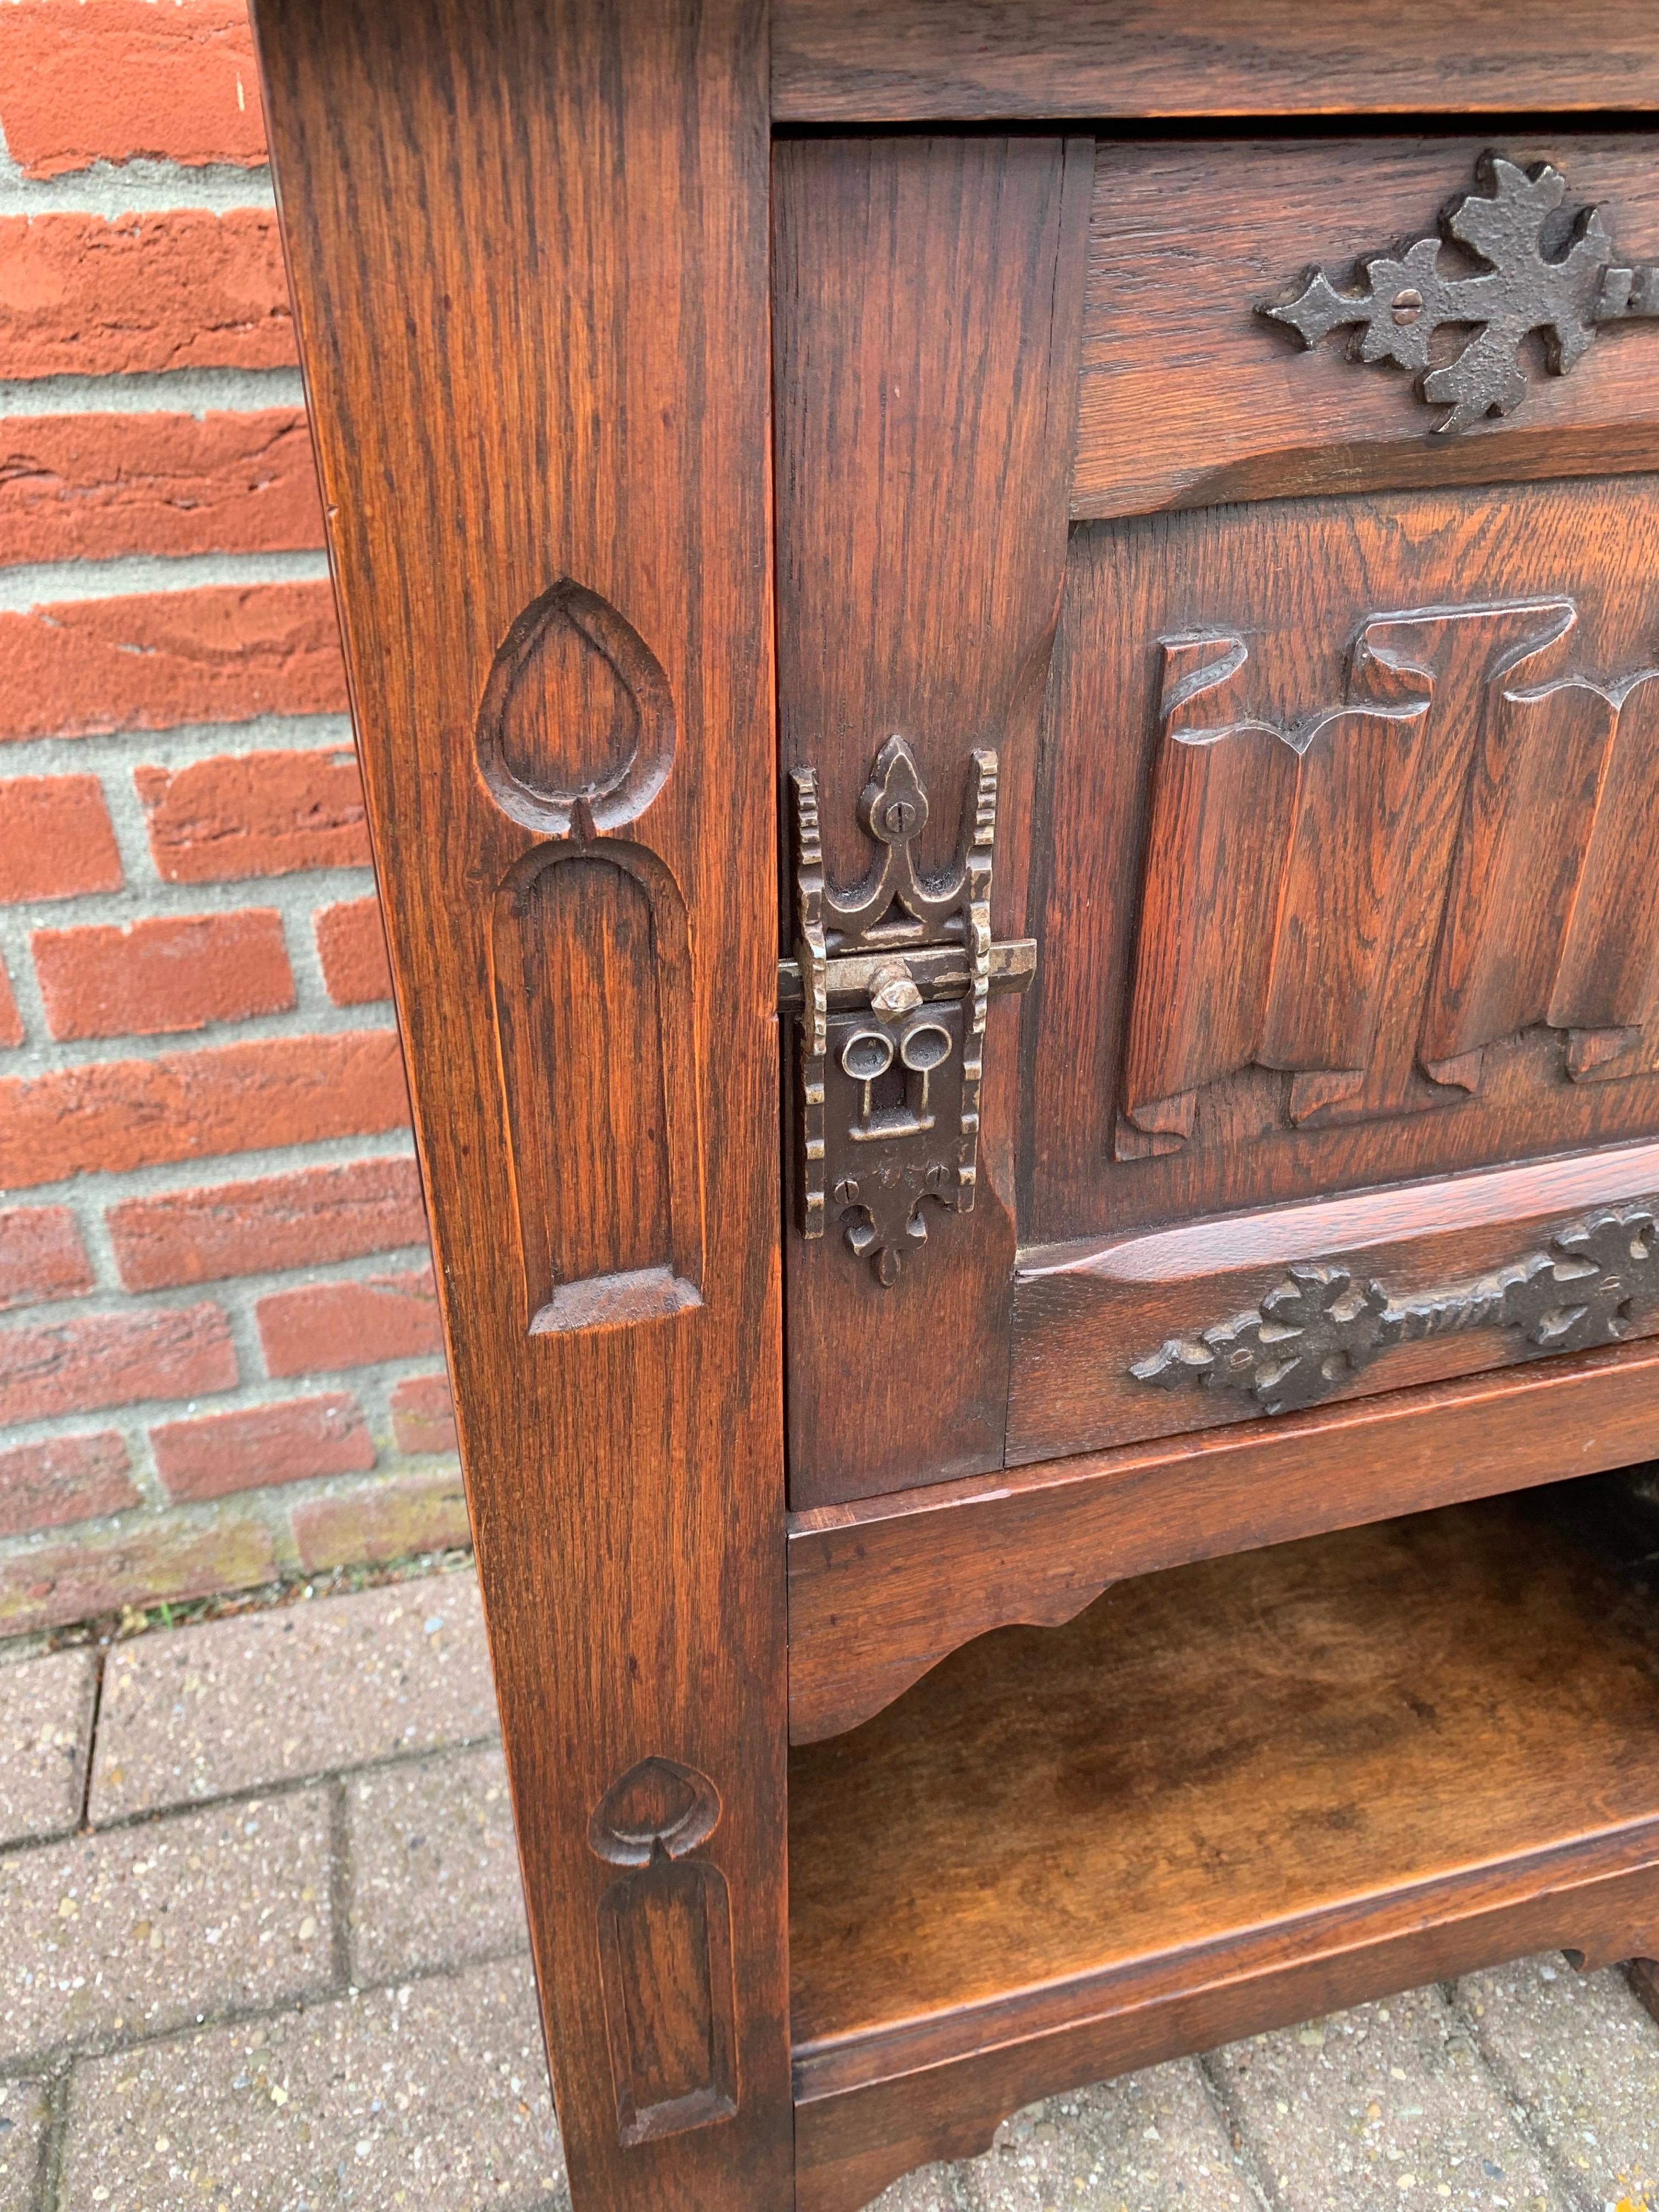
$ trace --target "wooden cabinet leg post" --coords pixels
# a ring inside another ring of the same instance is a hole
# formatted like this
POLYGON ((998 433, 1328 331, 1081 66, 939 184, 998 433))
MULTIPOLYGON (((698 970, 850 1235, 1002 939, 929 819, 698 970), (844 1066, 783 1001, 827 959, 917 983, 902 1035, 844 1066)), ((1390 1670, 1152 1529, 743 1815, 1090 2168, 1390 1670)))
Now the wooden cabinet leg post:
POLYGON ((768 525, 767 106, 764 8, 743 0, 260 0, 258 15, 270 131, 423 1170, 547 2034, 577 2212, 777 2212, 793 2201, 785 1878, 783 1547, 777 1200, 775 825, 768 525))

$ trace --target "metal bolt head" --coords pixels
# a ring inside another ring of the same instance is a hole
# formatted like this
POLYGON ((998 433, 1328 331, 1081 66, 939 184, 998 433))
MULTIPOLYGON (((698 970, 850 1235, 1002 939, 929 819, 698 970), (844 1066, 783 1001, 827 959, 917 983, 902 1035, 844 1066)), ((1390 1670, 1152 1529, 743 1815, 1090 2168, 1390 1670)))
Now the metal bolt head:
POLYGON ((906 963, 900 959, 878 968, 872 980, 870 1005, 873 1012, 889 1015, 909 1012, 921 1003, 921 993, 906 963))

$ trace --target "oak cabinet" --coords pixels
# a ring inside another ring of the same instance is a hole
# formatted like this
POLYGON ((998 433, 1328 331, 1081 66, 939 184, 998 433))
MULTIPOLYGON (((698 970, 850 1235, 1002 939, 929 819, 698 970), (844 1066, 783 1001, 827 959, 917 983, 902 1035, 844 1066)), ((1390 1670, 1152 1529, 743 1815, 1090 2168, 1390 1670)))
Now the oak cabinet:
POLYGON ((1648 1510, 1617 1470, 1659 1448, 1659 41, 1632 4, 1375 6, 1325 25, 1284 4, 668 0, 258 0, 272 143, 433 1232, 550 2048, 577 2206, 854 2212, 907 2166, 975 2147, 1018 2101, 1314 2010, 1555 1942, 1595 1959, 1659 1948, 1659 1643, 1638 1586, 1648 1510))

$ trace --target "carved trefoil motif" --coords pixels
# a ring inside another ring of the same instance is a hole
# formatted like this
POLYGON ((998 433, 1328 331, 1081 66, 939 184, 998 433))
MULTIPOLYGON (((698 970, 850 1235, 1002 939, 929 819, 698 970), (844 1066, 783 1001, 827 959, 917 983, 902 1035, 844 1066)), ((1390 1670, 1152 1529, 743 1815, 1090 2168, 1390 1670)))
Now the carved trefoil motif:
POLYGON ((532 1334, 618 1326, 676 1315, 701 1304, 704 1225, 690 927, 684 899, 671 866, 644 842, 613 834, 646 811, 668 778, 677 736, 667 675, 628 619, 593 592, 565 577, 538 596, 511 625, 495 657, 481 701, 475 744, 481 781, 501 811, 532 835, 496 890, 490 945, 498 1056, 520 1229, 526 1327, 532 1334))
POLYGON ((713 1835, 721 1817, 720 1798, 710 1779, 684 1762, 654 1755, 637 1763, 609 1790, 589 1822, 589 1844, 598 1857, 624 1871, 605 1889, 599 1905, 599 1929, 603 1990, 620 2140, 627 2147, 732 2118, 738 2106, 737 2036, 729 1891, 720 1869, 694 1855, 713 1835))
POLYGON ((1619 320, 1659 316, 1659 265, 1621 264, 1598 207, 1562 217, 1566 179, 1547 161, 1525 169, 1491 151, 1477 165, 1477 190, 1451 201, 1440 216, 1440 234, 1361 258, 1346 289, 1339 289, 1318 266, 1304 270, 1294 298, 1260 303, 1257 313, 1295 331, 1307 349, 1316 348, 1336 328, 1353 327, 1349 353, 1358 362, 1393 364, 1412 373, 1419 399, 1448 410, 1435 429, 1458 432, 1489 416, 1510 416, 1523 403, 1529 384, 1521 363, 1521 344, 1534 331, 1542 335, 1548 369, 1565 375, 1582 359, 1602 326, 1619 320), (1448 327, 1469 332, 1451 359, 1437 358, 1436 336, 1448 327), (1447 246, 1475 256, 1481 265, 1472 271, 1447 265, 1447 246))
POLYGON ((1173 1150, 1190 1139, 1205 1090, 1253 1066, 1288 1075, 1283 1112, 1292 1127, 1314 1126, 1436 1109, 1480 1091, 1487 1049, 1539 1024, 1564 1033, 1563 1072, 1575 1082, 1636 1073, 1650 1064, 1642 1028, 1659 1006, 1659 897, 1644 829, 1659 801, 1659 670, 1646 666, 1613 679, 1573 671, 1577 608, 1565 598, 1372 614, 1359 628, 1341 701, 1286 719, 1262 708, 1244 636, 1214 631, 1165 638, 1158 746, 1116 1151, 1121 1159, 1173 1150))
POLYGON ((957 864, 937 878, 920 874, 914 857, 930 805, 911 747, 896 734, 880 749, 859 805, 859 820, 878 849, 869 875, 854 891, 838 893, 825 882, 816 770, 793 773, 797 968, 790 980, 799 994, 799 1225, 809 1240, 823 1237, 830 1205, 840 1213, 848 1249, 867 1261, 884 1288, 896 1281, 904 1256, 927 1240, 928 1205, 946 1212, 969 1212, 975 1195, 986 1010, 993 987, 1019 988, 1032 973, 1031 947, 993 946, 989 908, 997 804, 997 756, 988 750, 972 753, 957 864))
POLYGON ((1340 1261, 1295 1264, 1255 1309, 1165 1344, 1129 1369, 1136 1380, 1169 1391, 1203 1388, 1234 1395, 1271 1415, 1316 1404, 1348 1384, 1389 1347, 1481 1327, 1514 1329, 1535 1353, 1573 1352, 1620 1340, 1630 1332, 1632 1301, 1659 1293, 1659 1255, 1655 1254, 1659 1197, 1601 1210, 1556 1232, 1550 1244, 1472 1281, 1395 1297, 1376 1279, 1359 1279, 1340 1261))

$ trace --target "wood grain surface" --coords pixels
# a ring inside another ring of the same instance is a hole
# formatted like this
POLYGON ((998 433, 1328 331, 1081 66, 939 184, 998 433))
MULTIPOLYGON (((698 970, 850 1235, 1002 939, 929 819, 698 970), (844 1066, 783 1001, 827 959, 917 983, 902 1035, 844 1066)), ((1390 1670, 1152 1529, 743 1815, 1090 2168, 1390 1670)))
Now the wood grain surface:
POLYGON ((258 11, 271 136, 426 1189, 542 1999, 574 2197, 584 2212, 771 2212, 791 2199, 783 1831, 785 1717, 767 326, 769 196, 763 8, 514 0, 264 0, 258 11))
POLYGON ((1651 468, 1659 463, 1659 324, 1605 328, 1568 375, 1549 374, 1536 345, 1525 349, 1528 393, 1516 413, 1443 436, 1435 427, 1446 410, 1419 401, 1403 370, 1350 360, 1346 328, 1311 351, 1255 313, 1258 302, 1287 297, 1310 264, 1346 288, 1358 258, 1436 234, 1441 208, 1474 187, 1476 161, 1490 149, 1523 166, 1548 160, 1567 179, 1565 208, 1599 205, 1620 256, 1659 258, 1659 163, 1650 133, 1517 130, 1496 118, 1474 136, 1467 128, 1386 136, 1101 139, 1091 216, 1073 510, 1079 519, 1310 493, 1503 483, 1651 468))
POLYGON ((1504 1490, 1630 1465, 1659 1455, 1659 1349, 1642 1342, 1285 1415, 1188 1437, 1041 1462, 993 1476, 792 1516, 789 1557, 791 1735, 808 1743, 857 1726, 970 1638, 1006 1625, 1066 1622, 1111 1583, 1200 1559, 1504 1490))
POLYGON ((1599 1960, 1659 1949, 1659 1626, 1628 1571, 1657 1537, 1626 1492, 1555 1481, 1659 1454, 1659 1349, 1638 1340, 1488 1374, 1513 1331, 1483 1325, 1403 1347, 1379 1395, 1246 1421, 1201 1395, 1155 1400, 1188 1433, 1132 1442, 1099 1377, 1263 1287, 1299 1237, 1415 1284, 1492 1265, 1590 1206, 1659 1190, 1659 893, 1652 886, 1659 328, 1607 331, 1570 379, 1536 379, 1514 422, 1438 441, 1401 379, 1291 345, 1252 312, 1279 285, 1425 230, 1486 146, 1557 161, 1632 258, 1659 251, 1652 139, 1659 49, 1629 0, 1375 0, 1318 18, 1299 0, 257 0, 270 135, 433 1239, 545 2025, 576 2212, 854 2212, 908 2166, 979 2148, 1030 2098, 1548 1944, 1599 1960), (778 765, 817 769, 828 872, 851 887, 870 863, 856 808, 876 750, 902 733, 933 796, 922 862, 946 860, 975 748, 1000 756, 994 933, 1038 940, 1032 995, 992 1001, 975 1208, 945 1218, 886 1291, 839 1239, 787 1243, 791 1376, 783 1407, 780 1115, 778 765))
POLYGON ((1629 0, 1589 0, 1565 12, 1540 0, 1372 0, 1326 14, 1291 0, 775 0, 772 106, 780 121, 861 123, 1115 118, 1269 116, 1650 109, 1659 104, 1659 59, 1644 11, 1629 0))
POLYGON ((994 2106, 1232 2036, 1544 1944, 1576 1948, 1593 1965, 1659 1942, 1659 1617, 1634 1565, 1653 1546, 1653 1517, 1594 1486, 1566 1485, 1213 1561, 1121 1585, 1064 1630, 1008 1629, 968 1649, 863 1729, 791 1756, 792 1975, 799 2118, 797 2202, 818 2212, 848 2212, 903 2166, 988 2142, 994 2106))
MULTIPOLYGON (((951 860, 975 749, 997 753, 999 812, 991 906, 998 939, 1024 937, 1036 730, 1064 569, 1086 214, 1093 175, 1090 142, 993 137, 785 140, 776 149, 775 179, 779 696, 784 768, 817 768, 826 875, 848 890, 869 873, 874 846, 858 827, 858 803, 878 750, 896 733, 911 746, 930 797, 921 866, 942 870, 951 860)), ((790 1484, 798 1505, 994 1467, 1001 1462, 1013 1255, 1012 1164, 1020 1006, 1000 998, 989 1008, 975 1205, 968 1213, 932 1212, 927 1240, 887 1288, 847 1248, 834 1206, 824 1238, 788 1237, 790 1484)))
MULTIPOLYGON (((1036 865, 1047 879, 1036 912, 1039 963, 1027 1012, 1021 1243, 1054 1243, 1638 1139, 1659 1129, 1653 1001, 1624 981, 1626 1035, 1605 1069, 1577 1054, 1565 996, 1575 931, 1599 927, 1595 966, 1608 985, 1626 975, 1627 933, 1577 896, 1589 865, 1579 825, 1526 804, 1526 775, 1500 771, 1495 787, 1512 805, 1517 877, 1504 874, 1480 800, 1505 746, 1562 744, 1561 715, 1605 694, 1638 700, 1659 647, 1647 576, 1659 556, 1654 479, 1632 478, 1274 502, 1097 524, 1074 532, 1046 722, 1036 865), (1478 952, 1482 931, 1492 945, 1536 932, 1564 988, 1523 1008, 1530 1023, 1449 1065, 1435 1056, 1449 945, 1478 952), (1229 782, 1231 754, 1295 757, 1295 803, 1280 820, 1259 803, 1261 780, 1229 782), (1380 742, 1412 752, 1406 797, 1378 807, 1352 755, 1380 742), (1237 999, 1248 974, 1249 998, 1224 1032, 1206 1010, 1237 999), (1273 894, 1261 924, 1255 890, 1265 873, 1273 894), (1368 704, 1397 718, 1355 719, 1368 704)), ((1645 817, 1598 769, 1597 807, 1623 835, 1645 817)), ((1618 757, 1618 724, 1602 721, 1602 762, 1618 757)), ((1630 896, 1641 900, 1642 871, 1626 867, 1630 896)), ((1641 751, 1639 715, 1623 733, 1641 751)))
POLYGON ((1161 1437, 1331 1399, 1356 1399, 1659 1332, 1659 1252, 1652 1224, 1659 1206, 1659 1146, 1647 1144, 1236 1216, 1091 1247, 1027 1251, 1018 1270, 1007 1464, 1161 1437), (1218 1328, 1213 1355, 1224 1371, 1206 1379, 1182 1362, 1218 1328), (1575 1245, 1603 1249, 1608 1289, 1575 1245), (1237 1323, 1255 1315, 1270 1317, 1266 1335, 1237 1323), (1273 1334, 1302 1320, 1304 1340, 1273 1334))

